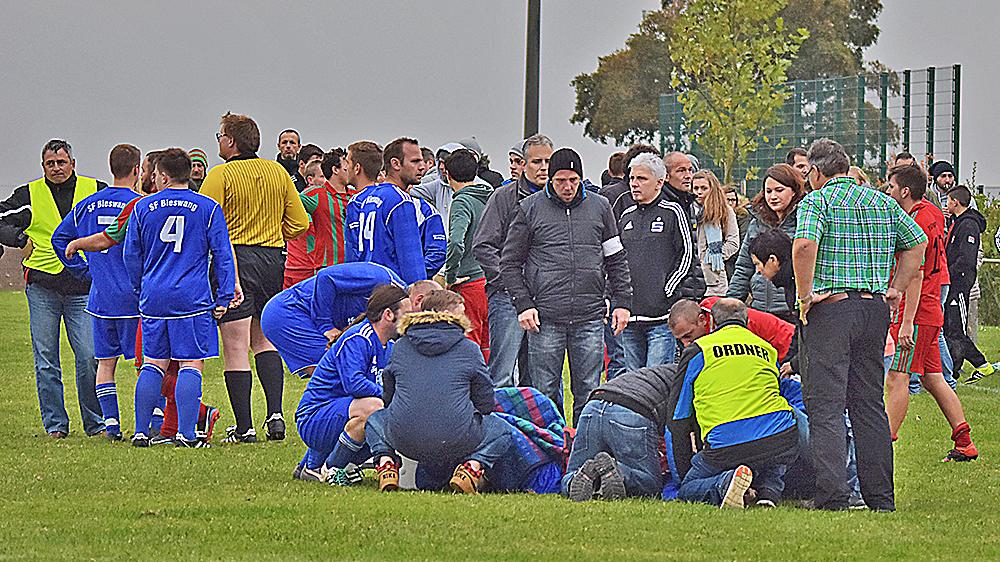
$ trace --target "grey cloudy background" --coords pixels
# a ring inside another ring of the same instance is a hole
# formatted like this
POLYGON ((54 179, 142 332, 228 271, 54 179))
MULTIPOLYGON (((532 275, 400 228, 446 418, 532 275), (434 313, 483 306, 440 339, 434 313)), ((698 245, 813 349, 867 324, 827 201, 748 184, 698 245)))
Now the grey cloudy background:
MULTIPOLYGON (((436 0, 432 2, 273 2, 261 0, 197 2, 55 1, 42 3, 2 0, 0 121, 0 196, 40 174, 38 149, 51 137, 62 137, 73 143, 80 173, 107 178, 107 152, 118 142, 132 142, 144 150, 168 146, 203 147, 217 163, 215 136, 219 116, 229 110, 254 116, 262 131, 261 157, 274 157, 277 132, 286 127, 299 128, 304 140, 329 149, 364 137, 383 143, 399 135, 412 135, 431 148, 470 134, 477 136, 499 171, 506 172, 506 149, 521 138, 526 4, 523 0, 436 0)), ((947 11, 935 0, 886 0, 880 42, 867 54, 897 69, 963 63, 962 175, 978 160, 980 183, 1000 184, 1000 164, 991 158, 998 121, 994 101, 998 87, 998 37, 993 28, 1000 11, 1000 2, 949 1, 947 11)), ((614 148, 584 139, 581 127, 568 124, 574 107, 573 76, 596 69, 597 58, 621 47, 641 19, 642 11, 659 7, 657 0, 544 0, 542 10, 541 97, 540 128, 560 146, 574 146, 583 154, 587 176, 597 178, 614 148)))

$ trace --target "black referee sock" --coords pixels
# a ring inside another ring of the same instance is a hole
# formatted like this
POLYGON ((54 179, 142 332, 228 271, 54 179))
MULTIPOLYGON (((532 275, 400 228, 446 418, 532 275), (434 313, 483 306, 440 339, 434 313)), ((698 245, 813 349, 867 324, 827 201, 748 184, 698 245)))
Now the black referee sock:
POLYGON ((251 371, 225 371, 224 376, 227 389, 236 422, 237 432, 241 435, 253 427, 251 409, 251 399, 252 377, 251 371))
POLYGON ((283 383, 284 379, 284 368, 279 353, 275 351, 264 351, 254 355, 256 370, 265 395, 268 415, 282 412, 283 383))

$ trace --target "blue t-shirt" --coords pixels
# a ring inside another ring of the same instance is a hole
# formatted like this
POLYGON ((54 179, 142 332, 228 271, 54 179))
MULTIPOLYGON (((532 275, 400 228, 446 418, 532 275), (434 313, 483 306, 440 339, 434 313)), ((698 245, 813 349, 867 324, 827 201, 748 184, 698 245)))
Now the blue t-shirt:
POLYGON ((400 188, 389 182, 371 186, 352 198, 348 206, 346 220, 348 227, 345 236, 345 254, 348 262, 371 262, 383 265, 393 270, 408 284, 427 278, 427 267, 424 259, 423 238, 417 211, 422 206, 400 188))
POLYGON ((222 209, 214 200, 185 188, 168 188, 145 198, 136 204, 131 216, 124 244, 124 260, 132 285, 138 294, 140 315, 147 318, 176 318, 190 316, 212 310, 216 306, 227 307, 233 298, 236 280, 233 254, 222 209), (209 277, 210 254, 218 290, 214 299, 209 277))
POLYGON ((123 248, 119 244, 100 252, 85 252, 85 259, 78 254, 69 259, 65 258, 65 250, 72 240, 102 232, 111 224, 126 205, 141 196, 129 188, 112 186, 98 191, 79 202, 63 220, 53 233, 52 240, 53 248, 58 258, 73 275, 82 279, 92 279, 86 311, 94 316, 102 318, 136 318, 139 314, 138 299, 129 280, 123 258, 123 248))
POLYGON ((392 348, 392 341, 383 346, 370 322, 366 319, 346 330, 323 356, 310 378, 296 412, 297 419, 309 416, 317 409, 336 399, 345 397, 360 398, 382 396, 382 372, 388 363, 392 348))
POLYGON ((364 312, 372 292, 378 286, 392 284, 405 288, 403 281, 390 268, 374 263, 358 262, 332 265, 321 270, 314 276, 298 283, 286 290, 291 299, 309 312, 310 317, 318 330, 324 332, 333 328, 344 329, 354 317, 364 312))

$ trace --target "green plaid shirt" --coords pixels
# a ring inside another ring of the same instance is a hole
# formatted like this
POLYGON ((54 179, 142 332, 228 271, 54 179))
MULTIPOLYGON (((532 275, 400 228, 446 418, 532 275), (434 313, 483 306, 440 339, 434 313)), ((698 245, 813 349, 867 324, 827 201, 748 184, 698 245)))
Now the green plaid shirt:
POLYGON ((874 189, 860 185, 850 178, 840 177, 829 180, 822 188, 807 195, 799 204, 795 237, 815 241, 818 247, 813 286, 813 292, 842 292, 852 290, 883 294, 887 291, 895 252, 911 248, 927 240, 923 231, 909 215, 890 197, 874 189))

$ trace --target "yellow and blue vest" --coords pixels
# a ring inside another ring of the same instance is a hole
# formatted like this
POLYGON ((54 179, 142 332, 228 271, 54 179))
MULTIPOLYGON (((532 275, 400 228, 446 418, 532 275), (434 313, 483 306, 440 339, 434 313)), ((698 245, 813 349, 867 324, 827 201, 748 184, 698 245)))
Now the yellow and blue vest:
POLYGON ((724 326, 694 342, 698 352, 687 363, 680 395, 674 414, 674 420, 682 420, 694 416, 700 426, 702 440, 708 447, 716 449, 762 439, 789 429, 796 425, 790 405, 779 393, 778 353, 773 346, 740 324, 724 324, 724 326))

